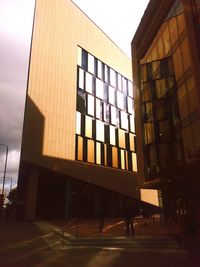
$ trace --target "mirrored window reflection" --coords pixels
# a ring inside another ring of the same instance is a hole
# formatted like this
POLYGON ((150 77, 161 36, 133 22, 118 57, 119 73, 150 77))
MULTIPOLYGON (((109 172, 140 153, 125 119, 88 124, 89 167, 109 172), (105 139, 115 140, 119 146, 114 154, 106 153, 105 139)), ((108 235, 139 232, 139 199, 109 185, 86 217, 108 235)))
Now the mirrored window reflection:
POLYGON ((120 111, 120 127, 123 129, 128 130, 128 120, 127 113, 123 111, 120 111))
POLYGON ((110 67, 110 85, 113 85, 111 86, 116 87, 116 72, 112 69, 110 67))
POLYGON ((102 62, 98 60, 97 63, 97 74, 98 78, 103 79, 103 69, 102 62))
POLYGON ((115 105, 115 89, 113 87, 109 86, 108 89, 108 100, 110 104, 115 105))
POLYGON ((102 105, 100 100, 96 98, 96 106, 95 104, 96 108, 96 118, 101 119, 102 117, 102 105))
POLYGON ((94 97, 88 94, 87 97, 87 114, 93 116, 94 116, 94 97))
POLYGON ((85 116, 85 136, 89 138, 92 138, 92 118, 88 116, 85 116))
POLYGON ((77 111, 76 112, 76 134, 81 135, 81 113, 77 111))
POLYGON ((131 81, 128 81, 128 96, 133 97, 133 85, 131 81))
POLYGON ((105 102, 103 102, 103 121, 105 121, 106 123, 107 119, 107 106, 105 102))
POLYGON ((116 138, 115 127, 111 125, 109 125, 109 138, 110 144, 115 146, 116 144, 116 138))
POLYGON ((97 164, 101 164, 101 143, 97 142, 96 143, 96 162, 97 164))
POLYGON ((132 163, 132 170, 135 172, 137 172, 137 157, 136 153, 133 153, 132 151, 131 155, 132 163))
POLYGON ((87 162, 94 163, 94 141, 92 140, 87 140, 87 162))
POLYGON ((134 112, 133 103, 133 99, 129 97, 127 97, 127 105, 128 113, 133 114, 134 112))
POLYGON ((77 50, 78 48, 77 59, 77 64, 80 66, 82 66, 82 50, 78 45, 77 50))
POLYGON ((122 92, 117 91, 117 107, 121 109, 124 109, 124 96, 122 92))
POLYGON ((86 74, 86 79, 85 90, 88 92, 92 94, 93 90, 93 78, 91 74, 87 73, 86 74))
POLYGON ((125 135, 125 131, 121 129, 118 129, 118 139, 119 147, 126 149, 124 148, 126 148, 125 135))
POLYGON ((96 78, 96 96, 101 99, 105 98, 104 97, 104 83, 100 80, 96 78))
POLYGON ((154 124, 152 123, 146 123, 145 122, 144 127, 145 143, 148 144, 154 143, 155 141, 154 126, 154 124))
POLYGON ((104 65, 104 78, 105 82, 108 82, 108 69, 107 65, 104 65))
POLYGON ((118 81, 118 90, 121 91, 122 91, 122 77, 119 73, 117 77, 118 81))
POLYGON ((84 73, 83 69, 79 68, 79 75, 78 79, 79 85, 78 83, 79 89, 82 89, 83 91, 84 87, 84 73))
POLYGON ((82 161, 83 159, 83 137, 79 136, 77 138, 78 141, 76 142, 78 143, 77 146, 77 151, 78 149, 77 154, 77 159, 82 161))
POLYGON ((120 155, 121 165, 121 169, 125 169, 125 151, 121 149, 120 150, 120 155))
POLYGON ((128 152, 126 150, 125 153, 125 158, 126 170, 129 170, 128 155, 128 152))
POLYGON ((129 133, 129 143, 130 149, 131 151, 135 151, 135 135, 131 133, 129 133))
POLYGON ((89 54, 88 55, 88 71, 93 74, 94 74, 95 66, 94 68, 95 64, 95 61, 93 56, 89 54))
POLYGON ((96 120, 96 140, 104 142, 105 138, 105 136, 104 123, 102 121, 96 120))
POLYGON ((110 106, 110 122, 111 124, 116 125, 117 123, 116 112, 116 108, 114 106, 110 106))
POLYGON ((116 147, 112 147, 112 166, 116 168, 118 167, 118 151, 116 147))

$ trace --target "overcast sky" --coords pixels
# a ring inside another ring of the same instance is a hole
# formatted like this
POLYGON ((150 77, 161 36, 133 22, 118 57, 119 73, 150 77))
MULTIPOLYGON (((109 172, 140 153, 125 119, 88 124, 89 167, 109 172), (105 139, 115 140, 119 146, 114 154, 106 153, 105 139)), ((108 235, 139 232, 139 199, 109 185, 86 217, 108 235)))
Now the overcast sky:
MULTIPOLYGON (((34 5, 34 0, 0 0, 0 124, 0 144, 8 144, 9 150, 6 186, 10 187, 11 176, 15 185, 17 180, 21 141, 22 128, 27 77, 29 55, 34 5)), ((132 39, 149 0, 141 0, 137 1, 131 0, 100 0, 73 0, 130 58, 130 43, 132 39)), ((5 147, 0 145, 0 182, 2 182, 5 158, 5 147)))

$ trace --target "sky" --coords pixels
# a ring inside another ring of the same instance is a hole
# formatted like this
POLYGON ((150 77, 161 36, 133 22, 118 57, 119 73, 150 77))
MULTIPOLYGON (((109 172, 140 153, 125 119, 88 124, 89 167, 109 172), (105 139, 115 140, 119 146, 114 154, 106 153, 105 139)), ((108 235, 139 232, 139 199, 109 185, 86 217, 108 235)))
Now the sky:
MULTIPOLYGON (((6 187, 10 188, 11 177, 13 181, 13 187, 17 183, 22 131, 25 98, 27 82, 28 65, 29 59, 30 45, 32 29, 34 6, 34 0, 0 0, 0 144, 7 144, 9 148, 8 160, 6 178, 6 187)), ((149 0, 142 0, 138 1, 130 0, 100 0, 72 0, 115 42, 129 57, 131 56, 130 45, 132 39, 149 0)), ((5 159, 5 147, 0 145, 0 184, 1 186, 3 176, 5 159)))

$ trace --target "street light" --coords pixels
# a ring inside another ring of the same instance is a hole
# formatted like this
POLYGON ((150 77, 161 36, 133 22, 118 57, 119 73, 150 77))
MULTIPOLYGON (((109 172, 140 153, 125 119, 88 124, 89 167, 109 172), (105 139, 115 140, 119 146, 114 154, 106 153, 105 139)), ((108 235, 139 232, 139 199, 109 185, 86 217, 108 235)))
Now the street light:
POLYGON ((6 156, 5 160, 4 173, 3 177, 2 192, 2 196, 4 193, 5 180, 6 176, 7 163, 8 153, 8 145, 4 144, 0 144, 0 146, 2 146, 6 147, 6 156))

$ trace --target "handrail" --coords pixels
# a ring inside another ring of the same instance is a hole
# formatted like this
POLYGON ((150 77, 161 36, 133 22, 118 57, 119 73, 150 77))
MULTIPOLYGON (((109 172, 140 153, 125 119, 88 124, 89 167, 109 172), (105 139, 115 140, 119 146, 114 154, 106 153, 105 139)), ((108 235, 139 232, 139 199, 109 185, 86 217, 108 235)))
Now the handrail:
POLYGON ((183 229, 178 225, 170 218, 169 217, 169 222, 177 229, 180 235, 181 239, 181 246, 184 250, 185 246, 184 237, 183 229))
MULTIPOLYGON (((73 222, 77 220, 77 217, 72 218, 69 222, 68 222, 61 227, 62 229, 63 239, 63 243, 64 243, 65 229, 69 227, 73 222)), ((76 229, 78 226, 77 224, 76 229)), ((75 231, 77 232, 77 230, 75 231)), ((75 234, 77 235, 77 233, 75 234)))

